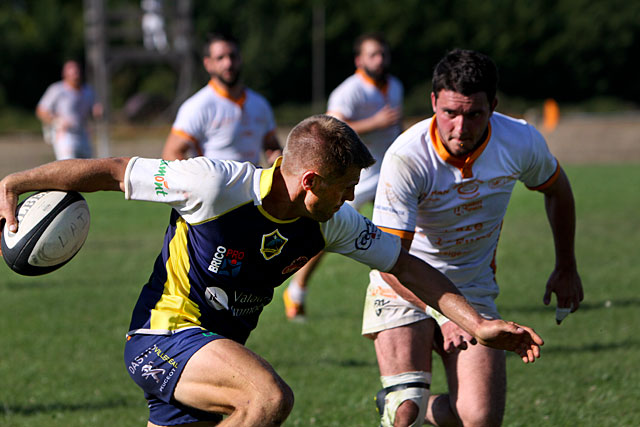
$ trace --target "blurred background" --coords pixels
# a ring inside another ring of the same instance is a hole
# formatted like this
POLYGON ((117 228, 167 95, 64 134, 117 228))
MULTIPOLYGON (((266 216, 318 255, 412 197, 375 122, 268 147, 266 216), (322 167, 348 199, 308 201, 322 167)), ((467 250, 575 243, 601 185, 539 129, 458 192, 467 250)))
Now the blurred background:
POLYGON ((170 126, 180 103, 205 84, 208 78, 201 64, 201 46, 208 32, 225 31, 238 37, 244 61, 243 80, 248 86, 263 94, 273 105, 279 126, 288 126, 313 113, 323 112, 329 92, 353 71, 352 40, 364 31, 380 31, 386 35, 392 48, 392 71, 405 85, 405 116, 418 118, 432 114, 428 100, 432 67, 445 52, 456 47, 476 49, 492 56, 501 70, 499 111, 535 120, 546 98, 556 99, 563 113, 574 111, 602 113, 638 110, 640 101, 640 79, 636 78, 640 60, 640 0, 533 0, 525 2, 502 0, 395 0, 312 1, 294 0, 215 0, 3 0, 0 4, 0 133, 39 131, 39 123, 32 112, 47 86, 58 79, 64 59, 75 58, 85 65, 88 82, 92 83, 106 109, 112 137, 118 125, 170 126), (144 25, 153 25, 165 35, 155 39, 145 36, 144 25))

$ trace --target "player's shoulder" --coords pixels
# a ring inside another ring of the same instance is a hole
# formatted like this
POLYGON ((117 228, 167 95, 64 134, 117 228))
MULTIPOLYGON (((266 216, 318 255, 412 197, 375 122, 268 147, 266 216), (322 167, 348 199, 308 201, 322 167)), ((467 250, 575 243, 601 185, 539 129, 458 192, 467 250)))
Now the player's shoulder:
POLYGON ((268 108, 271 108, 269 102, 265 96, 254 90, 248 87, 245 88, 246 102, 251 103, 268 108))
POLYGON ((361 78, 356 74, 352 74, 344 80, 337 86, 336 86, 332 92, 332 95, 337 94, 359 90, 363 88, 363 82, 361 78))
POLYGON ((526 120, 506 115, 498 112, 494 112, 491 117, 490 121, 492 128, 492 136, 502 139, 519 142, 530 142, 543 140, 543 138, 533 125, 529 124, 526 120))

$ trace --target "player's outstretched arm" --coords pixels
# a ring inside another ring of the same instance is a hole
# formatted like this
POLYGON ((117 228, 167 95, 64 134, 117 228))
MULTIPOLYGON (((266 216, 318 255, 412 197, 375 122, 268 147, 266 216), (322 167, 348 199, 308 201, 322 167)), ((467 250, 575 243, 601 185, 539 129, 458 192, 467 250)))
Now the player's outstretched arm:
POLYGON ((577 266, 574 249, 575 233, 575 204, 570 184, 565 172, 561 169, 558 177, 552 185, 542 191, 545 196, 545 207, 553 235, 556 258, 555 267, 548 281, 543 298, 544 305, 548 305, 551 301, 552 293, 556 293, 557 303, 556 318, 558 325, 568 313, 576 311, 584 297, 583 289, 577 266))
POLYGON ((77 191, 81 192, 108 191, 124 191, 124 177, 129 158, 110 158, 106 159, 75 159, 52 162, 36 168, 14 173, 5 177, 0 182, 0 221, 5 220, 6 224, 12 232, 17 231, 17 222, 15 216, 15 212, 19 195, 29 191, 50 190, 77 191))
POLYGON ((540 347, 543 343, 541 337, 530 328, 499 320, 487 320, 481 317, 469 304, 452 282, 439 271, 421 260, 411 255, 403 248, 394 267, 389 271, 399 282, 395 284, 387 280, 394 288, 401 284, 410 290, 415 296, 428 305, 435 308, 470 334, 474 336, 481 344, 500 349, 513 351, 520 355, 525 363, 532 362, 540 356, 540 347))

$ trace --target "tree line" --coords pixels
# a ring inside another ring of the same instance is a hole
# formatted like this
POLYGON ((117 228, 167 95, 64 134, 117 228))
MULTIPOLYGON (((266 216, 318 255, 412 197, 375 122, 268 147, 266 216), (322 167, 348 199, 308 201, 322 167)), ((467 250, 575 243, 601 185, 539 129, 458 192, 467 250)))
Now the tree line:
MULTIPOLYGON (((527 99, 553 98, 566 102, 579 102, 596 97, 613 97, 633 103, 640 101, 640 80, 636 76, 640 58, 640 2, 624 0, 533 0, 526 2, 506 0, 352 0, 278 0, 193 0, 194 54, 198 71, 194 89, 206 82, 200 59, 200 47, 207 33, 217 30, 232 33, 239 39, 244 60, 243 81, 267 97, 273 105, 302 104, 311 102, 312 50, 311 45, 313 8, 324 13, 325 95, 353 71, 352 41, 362 32, 379 31, 388 37, 392 52, 392 72, 404 82, 408 98, 423 98, 426 105, 433 66, 446 51, 458 47, 479 50, 493 57, 500 70, 500 88, 502 93, 527 99)), ((83 0, 8 0, 0 3, 0 108, 8 106, 32 109, 48 84, 58 79, 63 60, 71 57, 82 58, 84 54, 83 0)), ((141 67, 125 71, 112 82, 113 101, 120 104, 135 91, 144 90, 171 97, 171 73, 164 69, 141 67)), ((140 7, 137 0, 108 0, 108 7, 140 7)))

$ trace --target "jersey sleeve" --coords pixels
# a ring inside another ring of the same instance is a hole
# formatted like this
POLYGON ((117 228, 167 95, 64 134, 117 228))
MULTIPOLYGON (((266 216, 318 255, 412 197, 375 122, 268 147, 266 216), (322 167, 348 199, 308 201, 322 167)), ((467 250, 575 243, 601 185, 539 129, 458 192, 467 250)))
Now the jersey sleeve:
POLYGON ((127 166, 124 179, 125 199, 165 203, 171 206, 189 223, 198 223, 215 217, 241 204, 252 200, 250 190, 252 184, 246 185, 251 179, 253 171, 249 164, 224 161, 218 161, 200 157, 184 160, 171 161, 133 157, 127 166))
POLYGON ((559 174, 559 163, 551 153, 544 138, 533 126, 529 126, 531 134, 531 144, 528 158, 520 179, 530 190, 541 190, 552 184, 559 174))
POLYGON ((367 218, 360 214, 349 205, 345 205, 328 221, 320 225, 326 241, 325 251, 338 253, 342 254, 380 271, 389 271, 395 264, 399 255, 401 247, 400 239, 396 236, 381 231, 367 218))
POLYGON ((55 104, 59 91, 58 85, 53 84, 48 87, 43 95, 39 101, 37 107, 49 112, 54 112, 55 104))
POLYGON ((206 118, 204 114, 204 108, 196 108, 195 102, 194 98, 190 98, 182 104, 178 111, 176 118, 172 126, 172 131, 176 131, 188 138, 200 142, 205 140, 206 118))
POLYGON ((356 98, 353 90, 350 90, 349 86, 343 83, 334 90, 330 95, 327 106, 327 111, 329 114, 334 113, 338 113, 344 116, 344 118, 348 120, 353 118, 355 114, 356 98))
POLYGON ((373 216, 373 222, 377 225, 386 229, 392 229, 394 233, 404 238, 410 238, 413 234, 417 220, 418 203, 423 189, 426 186, 423 179, 416 173, 417 169, 413 164, 413 160, 403 155, 388 151, 384 158, 381 167, 381 172, 374 203, 373 216))

